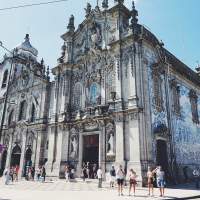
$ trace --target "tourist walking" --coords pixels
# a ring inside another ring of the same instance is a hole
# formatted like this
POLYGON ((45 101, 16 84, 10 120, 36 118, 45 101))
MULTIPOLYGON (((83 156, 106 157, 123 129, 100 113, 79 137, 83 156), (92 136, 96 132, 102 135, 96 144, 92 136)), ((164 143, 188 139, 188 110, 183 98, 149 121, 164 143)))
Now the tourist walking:
POLYGON ((10 172, 8 168, 6 168, 3 173, 5 180, 5 185, 8 185, 11 178, 10 176, 10 172))
POLYGON ((193 170, 193 174, 195 181, 195 185, 198 190, 199 188, 199 184, 200 172, 198 168, 197 167, 193 170))
POLYGON ((116 181, 116 173, 114 165, 112 165, 110 172, 110 187, 114 187, 115 179, 116 181))
POLYGON ((19 165, 16 165, 15 168, 15 173, 16 175, 15 180, 18 181, 19 168, 19 165))
POLYGON ((185 182, 188 182, 189 178, 188 180, 188 166, 184 166, 186 167, 183 167, 183 171, 185 182))
POLYGON ((157 186, 159 189, 160 193, 160 197, 163 197, 164 195, 165 180, 165 173, 160 165, 159 167, 158 167, 155 169, 157 182, 157 186))
POLYGON ((87 170, 85 165, 83 165, 82 172, 82 176, 84 182, 87 177, 87 170))
POLYGON ((65 170, 65 176, 66 182, 68 182, 70 178, 70 170, 68 165, 66 165, 65 170))
POLYGON ((14 180, 14 169, 13 165, 10 169, 10 176, 12 183, 14 180))
POLYGON ((75 171, 74 167, 71 168, 70 179, 74 180, 72 179, 76 178, 74 177, 75 171))
POLYGON ((28 174, 27 179, 28 181, 32 180, 32 173, 31 172, 32 168, 30 166, 28 169, 28 174))
POLYGON ((41 167, 39 165, 36 171, 36 180, 39 181, 40 181, 41 173, 41 167))
POLYGON ((135 171, 132 169, 130 169, 129 178, 129 197, 131 194, 131 189, 133 189, 134 197, 135 195, 135 190, 137 182, 136 180, 137 176, 135 171))
POLYGON ((42 182, 45 182, 46 178, 46 171, 45 166, 42 166, 41 174, 42 178, 42 182))
POLYGON ((152 192, 152 197, 154 194, 153 192, 154 188, 154 184, 153 186, 154 178, 154 172, 150 169, 152 168, 148 167, 147 176, 148 190, 148 195, 150 196, 152 192))
POLYGON ((90 177, 90 168, 89 163, 88 161, 86 167, 87 176, 88 180, 90 177))
POLYGON ((31 178, 34 182, 35 172, 35 167, 31 167, 31 178))
POLYGON ((102 171, 100 166, 99 169, 97 171, 98 184, 98 188, 102 188, 102 171))
POLYGON ((124 176, 125 174, 122 168, 122 165, 120 165, 116 172, 116 176, 118 187, 118 193, 119 197, 121 195, 123 195, 123 190, 124 176))

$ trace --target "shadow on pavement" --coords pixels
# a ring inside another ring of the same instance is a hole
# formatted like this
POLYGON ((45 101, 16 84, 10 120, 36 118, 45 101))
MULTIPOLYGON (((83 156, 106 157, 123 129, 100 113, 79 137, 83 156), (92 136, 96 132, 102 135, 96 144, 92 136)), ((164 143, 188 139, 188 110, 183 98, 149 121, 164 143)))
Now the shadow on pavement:
POLYGON ((196 196, 190 197, 176 198, 170 198, 169 196, 168 200, 185 200, 196 199, 200 199, 200 195, 196 196))
POLYGON ((8 199, 0 198, 0 200, 10 200, 12 199, 8 199))
POLYGON ((195 187, 195 183, 185 183, 187 184, 182 184, 171 186, 170 186, 167 188, 174 189, 179 189, 190 190, 194 190, 198 191, 199 190, 200 192, 200 189, 198 189, 195 187))

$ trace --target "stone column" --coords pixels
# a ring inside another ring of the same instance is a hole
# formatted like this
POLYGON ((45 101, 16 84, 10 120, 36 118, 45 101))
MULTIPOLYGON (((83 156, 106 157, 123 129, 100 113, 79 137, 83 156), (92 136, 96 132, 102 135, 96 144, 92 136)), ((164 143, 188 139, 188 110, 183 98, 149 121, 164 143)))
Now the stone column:
POLYGON ((60 177, 64 177, 65 169, 65 165, 69 158, 68 159, 69 140, 69 130, 67 126, 63 131, 62 147, 61 156, 60 172, 60 177))
POLYGON ((48 127, 48 139, 49 143, 48 154, 48 160, 46 164, 46 170, 48 175, 51 174, 52 166, 53 159, 54 143, 55 142, 54 139, 54 135, 55 127, 48 127))
POLYGON ((132 59, 130 63, 129 61, 129 76, 128 74, 129 78, 128 80, 129 82, 129 89, 128 104, 129 108, 134 107, 136 104, 136 94, 135 79, 135 69, 134 62, 135 62, 133 58, 130 59, 132 59))
POLYGON ((38 131, 37 134, 36 138, 37 137, 36 141, 37 139, 36 143, 35 152, 34 162, 34 166, 37 168, 39 164, 40 157, 41 143, 41 136, 42 132, 38 131))
POLYGON ((11 134, 11 138, 10 136, 9 144, 7 152, 6 165, 5 164, 6 168, 8 168, 10 167, 11 158, 12 148, 13 134, 12 132, 11 134))
POLYGON ((22 144, 21 142, 22 146, 21 151, 20 163, 19 174, 19 178, 21 178, 24 172, 24 166, 25 162, 24 164, 25 159, 26 147, 26 141, 27 131, 29 130, 25 129, 22 134, 22 144))
POLYGON ((129 122, 129 133, 130 157, 128 164, 128 169, 133 168, 136 172, 138 176, 139 181, 142 181, 142 172, 140 158, 140 141, 139 126, 138 117, 138 113, 131 113, 129 117, 130 117, 129 122))
POLYGON ((77 174, 80 178, 82 167, 82 161, 83 157, 82 159, 83 155, 83 135, 81 131, 79 134, 79 151, 78 160, 79 158, 78 163, 77 170, 77 174))
POLYGON ((68 161, 68 156, 69 142, 69 129, 67 128, 65 128, 63 132, 62 146, 62 150, 61 154, 62 152, 61 160, 64 161, 68 161))
POLYGON ((49 132, 49 149, 48 154, 47 171, 47 175, 50 176, 54 176, 58 177, 59 176, 60 166, 61 159, 62 145, 62 135, 63 133, 62 128, 60 125, 58 128, 57 139, 57 143, 55 149, 56 147, 56 156, 54 164, 53 161, 54 149, 55 137, 54 139, 55 134, 54 130, 49 132), (52 165, 53 163, 53 167, 52 165))
POLYGON ((56 149, 56 160, 53 166, 53 176, 55 176, 59 177, 60 171, 61 158, 62 154, 62 149, 63 133, 63 128, 64 127, 60 126, 59 125, 58 130, 57 142, 56 146, 57 144, 56 149))
POLYGON ((106 156, 105 149, 105 126, 102 122, 101 127, 102 125, 101 130, 101 132, 99 132, 99 166, 101 166, 101 168, 104 174, 103 175, 105 179, 106 177, 106 165, 105 160, 106 156))
POLYGON ((124 135, 123 130, 124 132, 123 127, 123 120, 122 115, 118 115, 117 117, 116 115, 117 119, 115 123, 116 137, 116 163, 117 165, 122 164, 123 166, 124 162, 124 135))
POLYGON ((122 96, 121 85, 121 79, 120 75, 121 77, 120 66, 120 59, 118 56, 115 61, 115 79, 116 93, 116 98, 117 100, 121 100, 122 96))

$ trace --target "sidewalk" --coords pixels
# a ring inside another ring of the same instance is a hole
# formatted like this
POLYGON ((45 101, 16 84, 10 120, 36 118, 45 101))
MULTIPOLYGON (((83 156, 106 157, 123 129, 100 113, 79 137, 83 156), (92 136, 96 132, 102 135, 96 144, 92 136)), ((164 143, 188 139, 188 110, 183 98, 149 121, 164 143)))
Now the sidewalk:
POLYGON ((136 197, 128 196, 128 190, 127 186, 124 190, 124 196, 118 196, 116 187, 115 189, 109 188, 108 184, 103 184, 104 187, 100 189, 97 188, 97 181, 87 182, 83 182, 79 179, 77 182, 73 182, 67 183, 63 180, 56 180, 53 182, 49 181, 45 183, 22 181, 17 182, 13 184, 7 186, 0 180, 0 200, 61 200, 67 200, 65 199, 74 200, 99 200, 97 199, 104 200, 117 200, 121 199, 126 200, 133 199, 138 200, 149 199, 147 200, 158 199, 156 200, 165 199, 192 199, 192 197, 199 195, 196 199, 200 199, 200 195, 200 190, 195 189, 192 184, 180 185, 173 188, 166 188, 165 198, 159 197, 159 193, 156 187, 154 191, 155 197, 148 197, 147 194, 148 193, 147 188, 143 188, 139 187, 136 188, 136 197))

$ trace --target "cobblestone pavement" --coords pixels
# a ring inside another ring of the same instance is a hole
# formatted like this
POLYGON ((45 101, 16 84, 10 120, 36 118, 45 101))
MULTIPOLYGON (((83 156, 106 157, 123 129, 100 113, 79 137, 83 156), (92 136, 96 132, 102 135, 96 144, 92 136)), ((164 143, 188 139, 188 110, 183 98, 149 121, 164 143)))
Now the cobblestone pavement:
MULTIPOLYGON (((28 181, 23 181, 15 182, 9 185, 5 185, 1 179, 0 184, 0 200, 60 200, 99 200, 97 199, 105 200, 109 199, 110 200, 129 200, 136 199, 140 200, 145 199, 149 200, 156 199, 160 200, 161 199, 174 199, 178 198, 187 199, 187 197, 195 196, 200 195, 200 191, 193 189, 191 185, 184 185, 182 189, 166 189, 166 197, 164 198, 159 197, 158 189, 156 188, 154 197, 147 197, 147 188, 137 187, 136 196, 128 196, 128 188, 125 188, 124 192, 124 196, 118 196, 116 188, 110 189, 108 184, 104 183, 104 187, 101 189, 97 189, 97 182, 93 181, 94 182, 82 182, 82 181, 66 183, 64 180, 60 180, 48 181, 45 183, 36 182, 28 181)), ((200 200, 200 196, 195 198, 200 200)))

